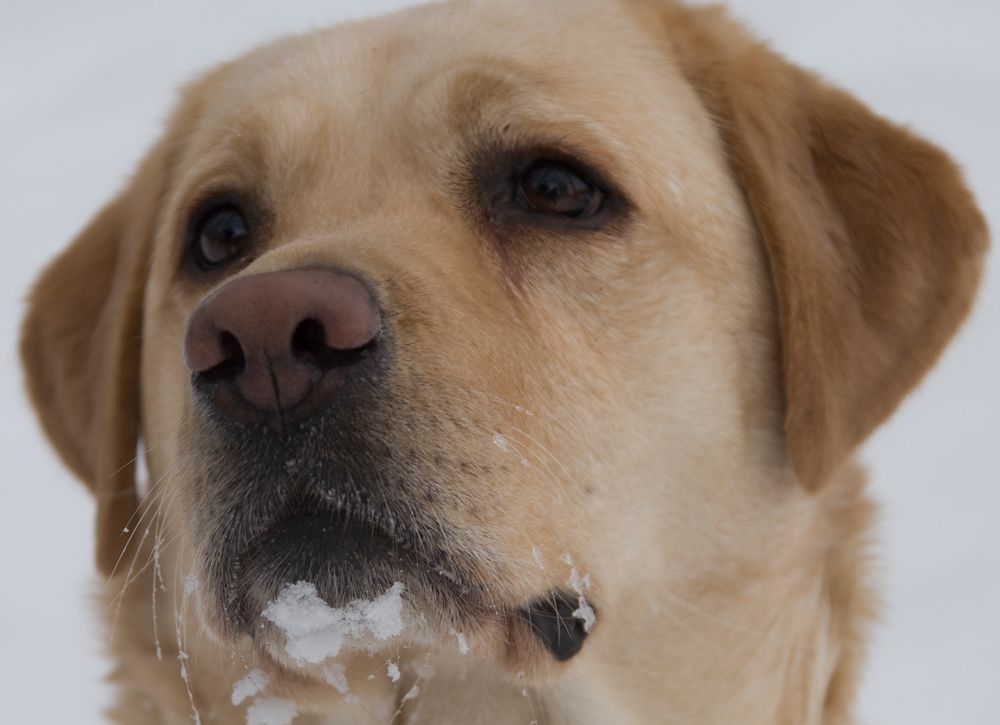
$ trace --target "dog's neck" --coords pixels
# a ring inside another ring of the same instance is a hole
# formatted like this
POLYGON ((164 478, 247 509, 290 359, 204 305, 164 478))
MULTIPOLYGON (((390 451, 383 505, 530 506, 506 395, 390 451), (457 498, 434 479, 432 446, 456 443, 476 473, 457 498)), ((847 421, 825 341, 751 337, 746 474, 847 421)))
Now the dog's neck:
MULTIPOLYGON (((400 681, 390 683, 384 660, 359 654, 352 671, 372 673, 352 693, 364 702, 364 709, 344 704, 335 692, 317 700, 314 686, 284 692, 303 712, 295 724, 374 722, 443 723, 575 723, 722 722, 845 725, 849 723, 867 628, 872 619, 875 600, 866 582, 866 543, 873 507, 863 493, 864 476, 855 466, 848 466, 831 485, 806 502, 803 523, 793 531, 786 560, 771 560, 767 571, 708 571, 699 581, 665 582, 660 591, 635 591, 627 619, 604 623, 558 679, 538 687, 471 658, 419 653, 398 658, 400 681)), ((202 634, 190 603, 179 620, 175 614, 184 600, 181 581, 173 585, 152 563, 142 573, 121 574, 108 587, 117 593, 126 579, 131 581, 120 601, 113 598, 107 608, 116 667, 111 678, 120 690, 111 715, 124 724, 146 721, 151 711, 159 712, 163 723, 189 723, 196 711, 202 722, 245 723, 247 703, 231 704, 233 685, 254 665, 253 653, 219 645, 202 634)))

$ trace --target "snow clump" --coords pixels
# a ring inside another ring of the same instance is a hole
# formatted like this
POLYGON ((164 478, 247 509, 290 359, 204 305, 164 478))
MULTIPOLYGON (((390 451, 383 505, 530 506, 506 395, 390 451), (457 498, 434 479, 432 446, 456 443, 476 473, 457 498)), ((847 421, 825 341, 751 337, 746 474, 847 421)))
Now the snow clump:
POLYGON ((591 583, 589 574, 581 578, 577 569, 574 566, 571 570, 568 584, 578 596, 578 608, 572 612, 572 616, 582 621, 584 630, 588 634, 596 622, 596 615, 594 610, 585 597, 585 591, 590 588, 591 583))
POLYGON ((290 725, 299 712, 295 704, 287 700, 276 698, 265 699, 257 698, 247 710, 246 725, 290 725))
POLYGON ((316 664, 337 655, 345 644, 368 639, 386 640, 401 633, 403 629, 402 613, 404 585, 397 581, 383 594, 373 600, 355 599, 342 608, 331 607, 319 597, 316 586, 310 582, 300 581, 283 587, 276 599, 267 605, 261 614, 286 634, 285 652, 299 665, 316 664))
POLYGON ((232 705, 239 705, 247 699, 260 693, 267 685, 269 681, 269 677, 266 673, 259 669, 251 669, 244 678, 235 683, 231 696, 232 705))

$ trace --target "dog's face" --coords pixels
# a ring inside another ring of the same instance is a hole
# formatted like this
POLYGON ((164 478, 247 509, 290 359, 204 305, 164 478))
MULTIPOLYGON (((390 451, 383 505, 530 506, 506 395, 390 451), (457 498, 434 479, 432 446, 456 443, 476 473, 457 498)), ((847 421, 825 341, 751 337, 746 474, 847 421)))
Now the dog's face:
POLYGON ((102 564, 109 569, 127 544, 117 532, 135 509, 120 468, 140 429, 154 483, 147 496, 199 583, 195 593, 206 628, 225 643, 251 636, 263 654, 285 662, 284 649, 261 613, 289 582, 309 581, 333 607, 378 596, 402 582, 409 642, 453 648, 458 633, 478 657, 540 675, 585 647, 624 659, 641 641, 666 646, 654 603, 674 594, 739 598, 741 582, 822 555, 802 552, 815 491, 929 366, 968 307, 984 242, 981 221, 950 163, 939 153, 762 50, 717 15, 653 3, 508 3, 434 6, 279 42, 224 66, 190 86, 165 135, 127 188, 35 292, 35 317, 26 323, 25 355, 44 370, 33 387, 60 384, 65 402, 40 412, 70 465, 118 494, 102 510, 102 564), (40 348, 59 344, 78 356, 99 345, 76 376, 68 360, 48 364, 40 348), (61 423, 82 403, 102 426, 61 423), (62 308, 57 331, 43 326, 41 309, 62 308), (64 283, 82 265, 97 277, 64 283), (69 332, 74 314, 94 319, 69 332))
MULTIPOLYGON (((260 611, 287 582, 313 581, 328 602, 374 597, 401 580, 419 632, 444 641, 453 629, 513 660, 517 670, 534 647, 524 610, 561 593, 577 599, 569 580, 573 566, 594 583, 587 596, 602 620, 659 586, 667 555, 678 572, 692 559, 747 545, 761 532, 733 520, 762 496, 746 472, 780 474, 782 459, 770 287, 748 215, 707 114, 669 57, 627 17, 610 8, 542 13, 515 34, 461 33, 471 9, 411 12, 392 21, 350 26, 266 48, 210 76, 190 89, 172 147, 173 172, 163 190, 145 300, 142 364, 143 426, 153 475, 175 501, 172 524, 191 545, 208 624, 223 637, 259 632, 260 611), (713 553, 688 544, 702 536, 705 523, 743 532, 713 553), (612 44, 638 50, 597 67, 581 61, 587 49, 612 44), (550 47, 562 21, 576 26, 572 47, 550 47)), ((486 27, 511 22, 496 8, 479 13, 486 27)))

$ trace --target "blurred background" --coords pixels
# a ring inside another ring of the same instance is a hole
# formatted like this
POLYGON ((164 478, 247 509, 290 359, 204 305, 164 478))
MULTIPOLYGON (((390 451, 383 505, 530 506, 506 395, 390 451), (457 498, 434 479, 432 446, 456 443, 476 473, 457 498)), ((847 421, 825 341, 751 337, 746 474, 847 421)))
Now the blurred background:
MULTIPOLYGON (((410 3, 384 0, 287 0, 281 3, 223 0, 44 2, 5 0, 0 5, 0 320, 0 450, 6 463, 0 511, 0 708, 7 723, 97 723, 111 693, 101 680, 107 668, 92 595, 99 583, 92 564, 92 503, 85 491, 57 463, 27 407, 14 347, 26 289, 37 272, 120 186, 148 145, 156 138, 179 85, 202 69, 276 36, 383 11, 410 3)), ((993 253, 977 310, 935 371, 863 450, 883 512, 877 550, 887 606, 876 636, 862 694, 862 713, 867 723, 997 723, 1000 672, 1000 272, 993 253)), ((1000 11, 997 0, 732 0, 731 10, 787 56, 846 87, 889 117, 942 144, 959 160, 994 229, 1000 228, 1000 53, 996 40, 1000 11)))

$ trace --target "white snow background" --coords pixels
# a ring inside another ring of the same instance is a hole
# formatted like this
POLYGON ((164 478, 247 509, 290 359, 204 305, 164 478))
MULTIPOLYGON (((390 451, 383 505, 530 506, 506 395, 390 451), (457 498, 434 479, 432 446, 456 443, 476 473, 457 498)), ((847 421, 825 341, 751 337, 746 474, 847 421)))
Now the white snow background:
MULTIPOLYGON (((122 183, 146 147, 157 137, 178 85, 201 69, 276 36, 387 9, 402 2, 200 0, 53 2, 1 0, 0 15, 0 283, 3 350, 0 359, 0 442, 4 469, 0 489, 0 705, 3 723, 96 723, 111 694, 101 680, 107 667, 90 596, 97 580, 92 567, 92 503, 82 487, 59 466, 26 406, 14 344, 27 286, 41 266, 75 234, 122 183)), ((879 537, 888 606, 876 638, 862 696, 862 710, 869 723, 996 723, 1000 678, 1000 500, 1000 271, 995 253, 975 315, 927 381, 864 449, 884 515, 879 537)), ((994 228, 1000 228, 1000 4, 995 0, 733 0, 733 9, 788 56, 850 89, 881 112, 939 142, 961 162, 994 228)))

